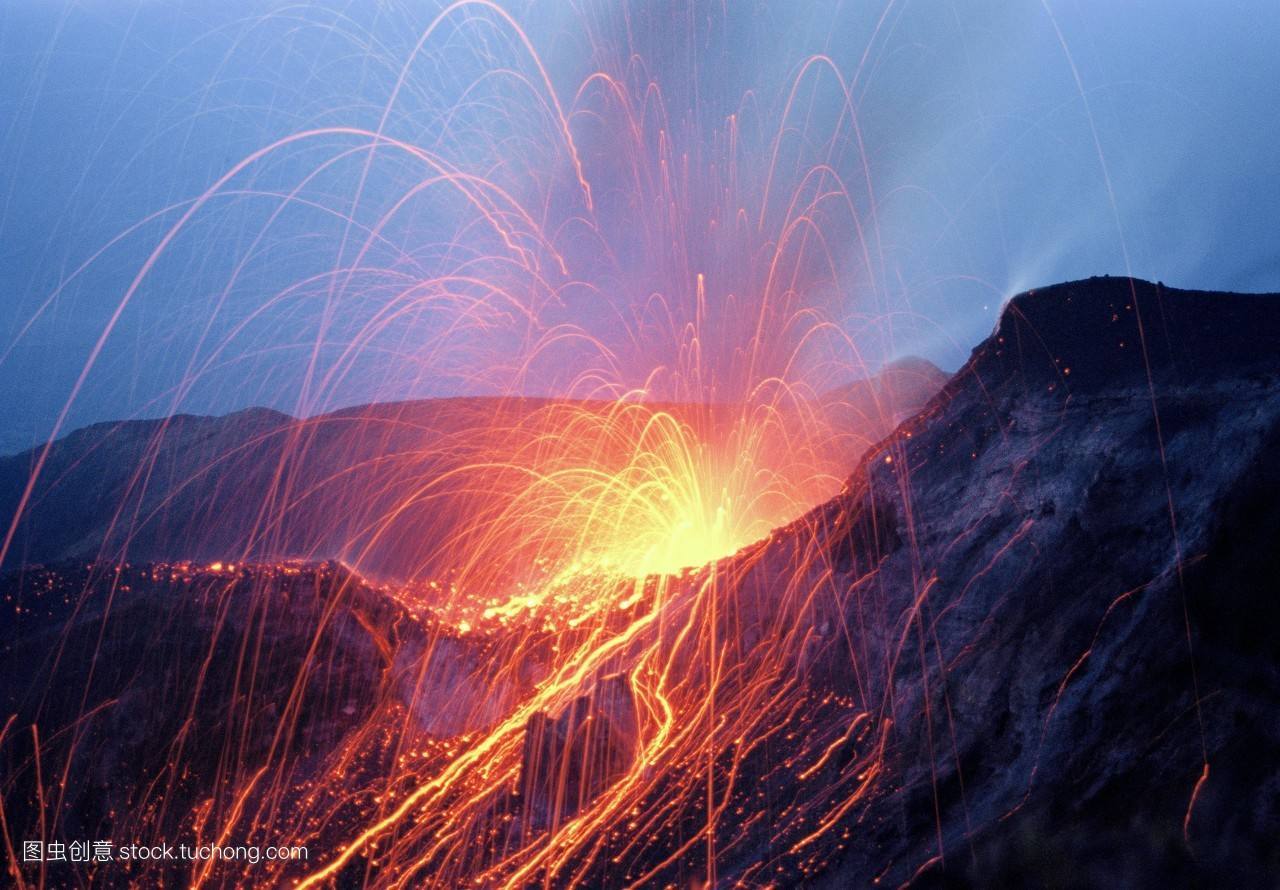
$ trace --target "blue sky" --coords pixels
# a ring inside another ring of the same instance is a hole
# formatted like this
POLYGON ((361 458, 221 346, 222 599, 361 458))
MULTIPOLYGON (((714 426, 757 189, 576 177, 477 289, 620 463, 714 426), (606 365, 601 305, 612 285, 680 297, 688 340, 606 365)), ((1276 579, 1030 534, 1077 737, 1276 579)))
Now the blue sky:
MULTIPOLYGON (((637 199, 603 118, 572 117, 597 198, 601 244, 576 239, 569 275, 590 281, 592 298, 568 306, 614 352, 636 346, 634 331, 612 320, 658 288, 692 288, 690 269, 746 288, 739 242, 706 235, 707 220, 723 223, 716 184, 733 154, 735 202, 761 202, 775 134, 790 127, 774 192, 831 146, 875 255, 857 251, 850 221, 831 223, 841 275, 815 286, 824 313, 845 329, 868 364, 915 352, 953 369, 987 332, 1007 295, 1042 283, 1127 270, 1180 287, 1280 291, 1280 7, 1271 2, 829 2, 508 3, 566 108, 592 70, 628 71, 636 94, 659 85, 667 126, 650 122, 639 145, 656 145, 660 129, 690 172, 679 191, 680 262, 660 240, 672 236, 637 199), (781 111, 806 59, 827 56, 851 87, 861 145, 842 114, 833 77, 813 72, 800 80, 803 115, 781 111), (733 114, 744 129, 731 152, 725 122, 733 114), (654 273, 654 250, 671 262, 654 273)), ((474 329, 444 343, 450 312, 425 305, 388 323, 382 313, 399 287, 388 272, 409 255, 412 275, 492 249, 453 198, 432 196, 380 231, 380 277, 298 286, 350 261, 351 224, 333 214, 341 206, 360 227, 375 221, 425 177, 421 167, 391 153, 333 160, 359 142, 335 135, 281 147, 231 180, 166 248, 123 310, 130 284, 184 208, 244 158, 275 141, 312 128, 377 128, 403 66, 407 76, 382 130, 489 176, 563 230, 581 210, 544 98, 493 72, 534 73, 529 57, 498 14, 465 8, 415 57, 414 46, 441 6, 406 2, 287 3, 135 0, 11 0, 0 7, 0 414, 0 451, 13 452, 48 436, 108 324, 111 331, 69 410, 62 431, 99 420, 187 411, 215 414, 257 404, 301 412, 368 400, 502 390, 516 378, 487 375, 486 355, 517 348, 513 330, 486 344, 474 329), (290 193, 310 173, 300 202, 277 216, 264 194, 290 193)), ((558 391, 581 384, 551 368, 519 378, 526 391, 558 391)), ((732 362, 733 325, 726 326, 722 360, 732 362)), ((621 376, 644 374, 635 360, 623 359, 621 376)), ((571 368, 573 351, 546 359, 571 368)))

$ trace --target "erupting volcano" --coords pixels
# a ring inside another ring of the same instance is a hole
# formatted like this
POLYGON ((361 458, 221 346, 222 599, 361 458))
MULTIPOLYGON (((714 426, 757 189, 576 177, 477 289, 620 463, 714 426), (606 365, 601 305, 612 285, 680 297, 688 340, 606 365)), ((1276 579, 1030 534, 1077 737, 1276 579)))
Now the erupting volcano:
MULTIPOLYGON (((39 445, 0 460, 0 832, 16 886, 571 887, 1017 886, 1095 885, 1274 880, 1280 812, 1280 654, 1265 628, 1275 615, 1280 297, 1176 290, 1125 274, 1018 294, 954 375, 929 362, 954 335, 904 274, 893 209, 916 189, 881 187, 867 134, 868 97, 905 13, 886 3, 852 61, 828 45, 772 60, 771 7, 748 14, 714 4, 572 4, 556 11, 463 0, 435 9, 399 55, 343 12, 316 24, 303 9, 251 19, 233 46, 317 51, 312 71, 355 73, 361 105, 296 109, 289 128, 222 162, 207 185, 136 218, 70 269, 16 330, 0 367, 56 318, 64 295, 127 257, 127 272, 39 445), (116 385, 141 393, 132 417, 75 428, 83 402, 116 385)), ((1083 106, 1124 263, 1131 255, 1095 116, 1059 19, 1042 8, 1083 106)))

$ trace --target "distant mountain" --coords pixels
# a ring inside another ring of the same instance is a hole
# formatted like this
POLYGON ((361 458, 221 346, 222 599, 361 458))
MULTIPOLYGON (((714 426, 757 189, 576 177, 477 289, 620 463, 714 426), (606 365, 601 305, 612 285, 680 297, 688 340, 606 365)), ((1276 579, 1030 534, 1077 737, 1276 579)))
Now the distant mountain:
MULTIPOLYGON (((166 419, 101 423, 74 432, 53 444, 25 509, 5 567, 80 559, 119 560, 341 558, 364 572, 402 577, 448 569, 432 563, 435 547, 455 533, 458 519, 469 514, 466 498, 475 481, 441 482, 443 475, 475 460, 515 460, 515 449, 535 443, 539 425, 567 403, 544 399, 454 398, 365 405, 302 420, 256 408, 220 417, 175 416, 166 419)), ((839 432, 820 446, 831 473, 842 474, 867 447, 924 404, 943 385, 947 376, 925 360, 911 360, 821 397, 839 432)), ((7 531, 40 453, 39 448, 0 460, 0 522, 7 531)), ((710 416, 713 424, 733 406, 653 406, 681 417, 710 416)), ((605 403, 576 403, 573 410, 607 411, 605 403)))

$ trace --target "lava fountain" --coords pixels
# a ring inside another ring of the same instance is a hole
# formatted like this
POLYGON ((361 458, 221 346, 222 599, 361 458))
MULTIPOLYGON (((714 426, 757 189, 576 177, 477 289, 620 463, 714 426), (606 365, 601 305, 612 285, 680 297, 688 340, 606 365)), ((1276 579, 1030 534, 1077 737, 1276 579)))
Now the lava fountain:
POLYGON ((301 371, 286 383, 295 416, 311 419, 361 393, 453 392, 487 397, 479 417, 447 434, 426 433, 392 486, 372 487, 346 467, 308 481, 296 469, 326 430, 320 421, 299 420, 265 491, 254 493, 260 552, 270 552, 273 530, 302 510, 356 529, 340 556, 360 572, 383 547, 421 549, 421 568, 385 588, 423 622, 417 644, 394 651, 371 717, 337 748, 299 765, 280 748, 254 769, 239 765, 206 804, 173 816, 158 784, 126 830, 140 838, 162 831, 162 814, 198 838, 258 837, 329 851, 306 862, 193 867, 192 884, 296 880, 298 886, 525 886, 706 884, 798 880, 847 837, 859 802, 876 789, 883 727, 857 666, 819 700, 805 687, 806 653, 842 616, 827 554, 811 532, 831 518, 811 509, 837 493, 854 460, 895 418, 892 391, 849 389, 890 355, 871 175, 863 154, 854 92, 861 70, 845 72, 823 54, 797 58, 770 85, 727 89, 699 60, 730 69, 768 42, 763 32, 745 39, 714 3, 644 12, 578 7, 556 37, 582 71, 551 70, 534 35, 501 5, 465 0, 444 8, 395 66, 374 126, 307 126, 244 157, 203 194, 158 216, 165 228, 119 304, 145 298, 154 270, 236 220, 239 248, 171 405, 175 412, 236 354, 296 353, 301 371), (461 702, 440 677, 448 660, 473 697, 461 702), (338 493, 330 512, 315 507, 317 488, 338 493), (452 707, 449 730, 422 714, 452 707), (756 542, 779 544, 767 565, 756 542), (274 274, 289 281, 261 296, 274 274))

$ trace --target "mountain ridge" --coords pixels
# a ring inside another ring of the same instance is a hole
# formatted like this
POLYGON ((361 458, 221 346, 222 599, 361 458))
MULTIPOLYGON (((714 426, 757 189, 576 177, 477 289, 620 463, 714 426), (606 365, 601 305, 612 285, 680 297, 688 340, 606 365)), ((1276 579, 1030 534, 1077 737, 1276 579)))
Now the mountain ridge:
MULTIPOLYGON (((381 576, 409 577, 433 567, 416 564, 422 541, 449 535, 436 510, 422 505, 404 512, 394 501, 398 492, 413 492, 476 454, 491 460, 516 446, 505 432, 531 423, 537 412, 572 406, 608 413, 611 403, 536 398, 456 397, 351 406, 301 420, 271 409, 246 409, 222 416, 176 415, 169 418, 99 423, 72 432, 52 444, 0 460, 0 519, 8 528, 38 459, 45 454, 43 469, 21 519, 5 566, 73 559, 202 559, 343 558, 359 562, 361 571, 381 576), (400 516, 394 527, 371 534, 384 514, 400 516), (369 492, 366 502, 352 502, 351 492, 369 492)), ((946 380, 941 370, 917 365, 908 371, 894 368, 825 395, 832 418, 844 431, 831 461, 850 460, 918 406, 946 380)), ((647 405, 649 411, 695 412, 699 407, 647 405)), ((729 412, 732 405, 705 410, 729 412)))

